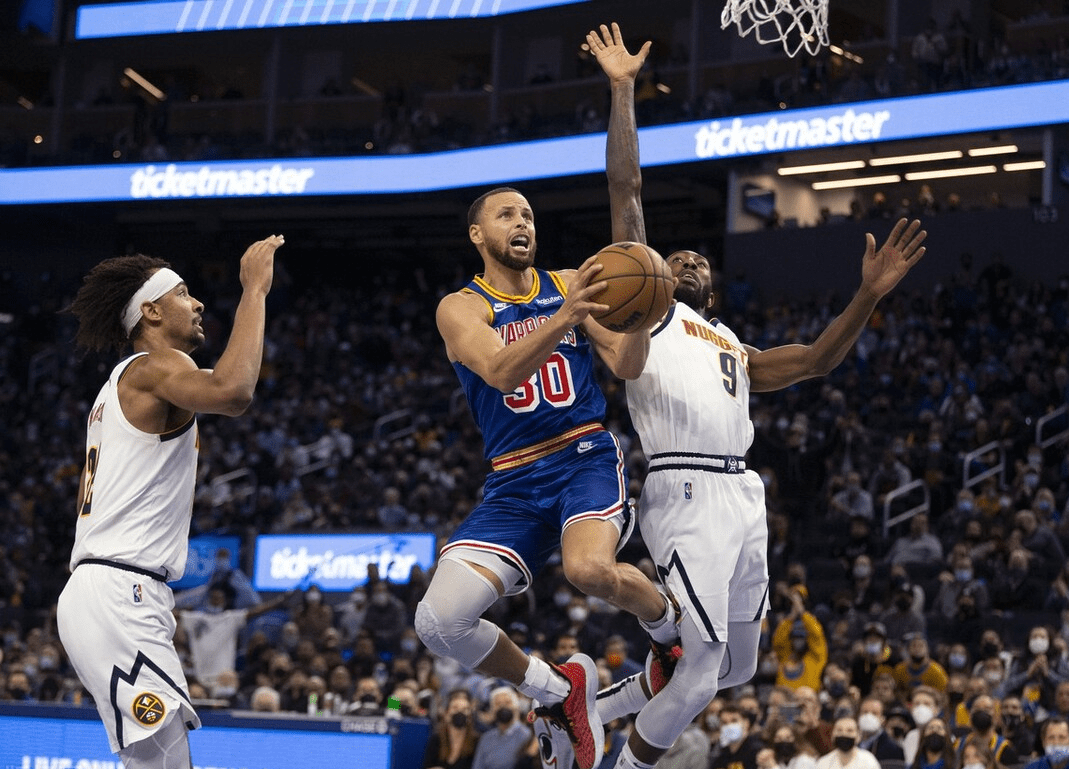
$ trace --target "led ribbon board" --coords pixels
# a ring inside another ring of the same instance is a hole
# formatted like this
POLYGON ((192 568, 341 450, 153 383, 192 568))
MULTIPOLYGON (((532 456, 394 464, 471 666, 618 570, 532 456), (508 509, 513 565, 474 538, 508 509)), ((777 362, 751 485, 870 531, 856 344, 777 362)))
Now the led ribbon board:
POLYGON ((489 17, 582 2, 587 0, 159 0, 82 6, 76 12, 75 39, 83 39, 160 34, 336 24, 489 17))
MULTIPOLYGON (((604 172, 605 133, 424 154, 324 158, 135 164, 0 170, 0 204, 23 204, 110 201, 182 201, 239 197, 280 197, 412 193, 604 172)), ((1069 80, 829 106, 643 128, 639 132, 642 164, 646 167, 738 158, 756 155, 1003 129, 1069 123, 1069 80)))

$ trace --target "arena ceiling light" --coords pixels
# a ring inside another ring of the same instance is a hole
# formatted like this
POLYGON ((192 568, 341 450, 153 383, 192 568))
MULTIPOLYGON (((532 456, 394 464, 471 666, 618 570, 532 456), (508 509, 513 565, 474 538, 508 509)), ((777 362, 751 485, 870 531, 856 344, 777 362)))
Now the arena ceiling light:
POLYGON ((1046 168, 1046 163, 1042 160, 1037 160, 1033 161, 1026 161, 1003 164, 1003 171, 1015 171, 1038 170, 1046 168))
POLYGON ((1006 154, 1012 154, 1018 152, 1018 146, 1013 144, 1005 145, 969 149, 967 154, 971 157, 976 157, 1006 154))
POLYGON ((901 176, 896 174, 878 176, 815 182, 811 184, 813 190, 821 190, 836 189, 884 184, 893 184, 901 181, 901 176))
POLYGON ((998 168, 994 165, 986 165, 984 166, 979 166, 959 168, 953 168, 905 173, 905 177, 907 181, 911 181, 941 178, 949 178, 965 176, 971 176, 995 173, 998 168))
POLYGON ((864 168, 866 162, 859 160, 853 161, 846 161, 796 166, 781 167, 777 169, 777 173, 782 176, 824 172, 829 171, 852 170, 864 168))
POLYGON ((958 159, 963 157, 964 153, 959 150, 935 152, 877 158, 873 158, 868 161, 870 166, 881 166, 938 161, 943 160, 958 159))

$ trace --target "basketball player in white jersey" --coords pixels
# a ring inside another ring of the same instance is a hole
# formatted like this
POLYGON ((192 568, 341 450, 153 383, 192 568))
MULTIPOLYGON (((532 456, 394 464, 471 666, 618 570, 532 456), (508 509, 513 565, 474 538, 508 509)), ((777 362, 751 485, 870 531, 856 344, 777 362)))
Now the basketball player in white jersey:
MULTIPOLYGON (((877 303, 923 255, 921 222, 901 219, 878 252, 873 235, 867 233, 860 288, 842 314, 810 345, 787 345, 763 351, 746 345, 721 323, 704 317, 713 304, 711 266, 706 258, 692 251, 677 251, 666 259, 676 279, 675 301, 651 334, 651 347, 642 375, 626 383, 629 410, 649 463, 640 503, 640 528, 663 583, 684 608, 679 627, 684 652, 671 679, 651 699, 640 674, 598 694, 598 711, 603 723, 639 710, 635 727, 616 765, 617 769, 646 769, 654 764, 719 690, 748 681, 756 670, 760 625, 767 608, 766 517, 763 483, 743 461, 754 434, 748 411, 750 392, 771 391, 830 372, 846 357, 877 303)), ((612 103, 607 143, 607 162, 614 240, 646 241, 640 196, 641 180, 634 110, 634 83, 651 43, 632 56, 624 46, 617 24, 588 33, 587 42, 611 82, 612 103)))
POLYGON ((174 599, 167 582, 181 577, 185 569, 198 452, 197 412, 238 416, 252 401, 261 365, 265 324, 265 301, 272 284, 275 251, 283 242, 282 236, 272 236, 249 247, 240 261, 242 291, 230 339, 214 369, 199 369, 189 355, 205 341, 201 320, 204 307, 165 261, 141 255, 107 259, 90 271, 69 310, 79 319, 78 345, 94 351, 133 349, 133 354, 117 364, 96 399, 87 421, 86 461, 80 484, 75 541, 70 562, 72 573, 58 601, 58 628, 63 645, 81 681, 94 698, 112 747, 128 769, 190 769, 191 763, 187 730, 200 726, 174 644, 174 599))

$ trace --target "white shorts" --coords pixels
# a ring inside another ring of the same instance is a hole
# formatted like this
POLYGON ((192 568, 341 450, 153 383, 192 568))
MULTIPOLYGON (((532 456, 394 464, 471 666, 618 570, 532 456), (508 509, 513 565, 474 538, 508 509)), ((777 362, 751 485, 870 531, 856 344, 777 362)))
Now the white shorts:
POLYGON ((728 622, 749 622, 761 620, 768 608, 767 540, 768 536, 763 483, 754 471, 731 474, 693 467, 673 465, 672 469, 650 469, 644 482, 639 507, 639 524, 642 537, 654 560, 661 580, 691 615, 705 641, 727 642, 728 622))
POLYGON ((199 728, 200 721, 190 702, 187 683, 173 640, 176 624, 173 612, 173 593, 166 583, 137 573, 97 564, 82 564, 75 569, 59 598, 57 618, 60 639, 69 658, 82 683, 93 697, 108 734, 111 749, 116 752, 151 735, 172 714, 179 716, 189 729, 199 728))

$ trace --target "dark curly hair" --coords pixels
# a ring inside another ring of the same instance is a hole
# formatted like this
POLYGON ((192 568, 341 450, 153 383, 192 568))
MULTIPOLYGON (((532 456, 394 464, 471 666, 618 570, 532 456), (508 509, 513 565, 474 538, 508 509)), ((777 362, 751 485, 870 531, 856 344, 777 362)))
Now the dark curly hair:
POLYGON ((122 352, 131 340, 137 337, 140 331, 139 327, 135 327, 128 337, 122 323, 122 315, 126 305, 137 291, 155 271, 171 266, 164 260, 140 254, 117 257, 102 261, 87 274, 68 311, 77 317, 79 325, 75 340, 78 346, 90 351, 100 352, 112 349, 122 352))

